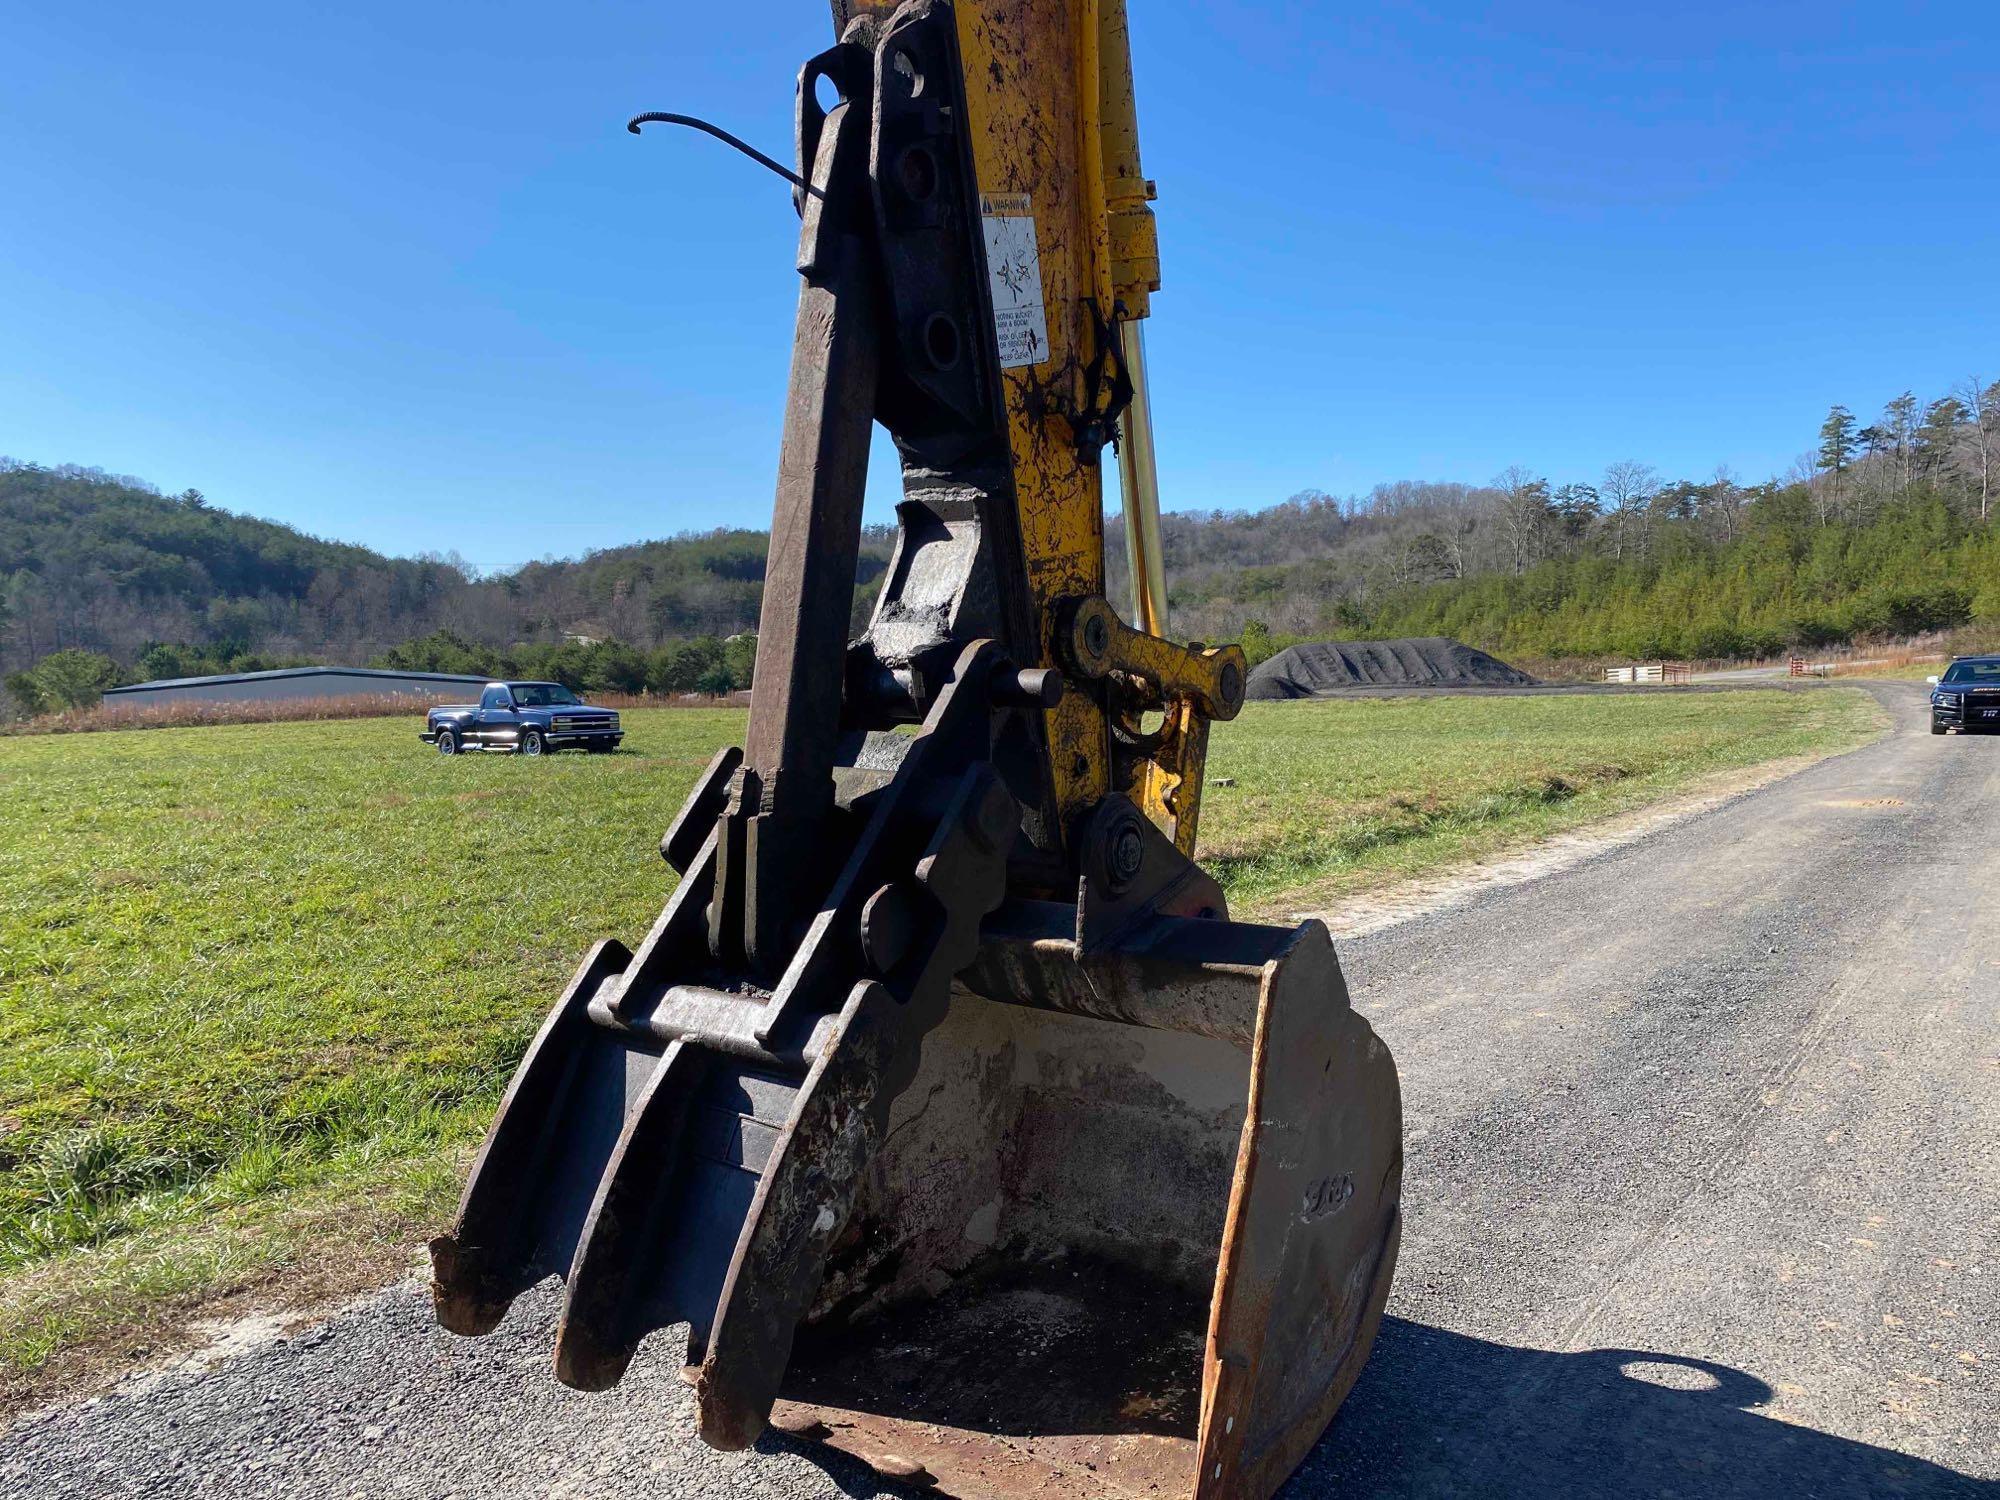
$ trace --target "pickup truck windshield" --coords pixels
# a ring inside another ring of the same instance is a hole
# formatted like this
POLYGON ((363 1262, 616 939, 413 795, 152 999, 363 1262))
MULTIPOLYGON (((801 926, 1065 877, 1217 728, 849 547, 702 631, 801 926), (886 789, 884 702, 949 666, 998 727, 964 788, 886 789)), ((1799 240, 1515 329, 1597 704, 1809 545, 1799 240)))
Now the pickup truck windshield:
POLYGON ((581 701, 568 689, 560 686, 540 684, 513 685, 512 694, 516 706, 524 708, 567 706, 579 705, 581 701))
POLYGON ((2000 686, 2000 662, 1955 662, 1942 678, 1944 684, 1972 684, 1990 686, 2000 686))

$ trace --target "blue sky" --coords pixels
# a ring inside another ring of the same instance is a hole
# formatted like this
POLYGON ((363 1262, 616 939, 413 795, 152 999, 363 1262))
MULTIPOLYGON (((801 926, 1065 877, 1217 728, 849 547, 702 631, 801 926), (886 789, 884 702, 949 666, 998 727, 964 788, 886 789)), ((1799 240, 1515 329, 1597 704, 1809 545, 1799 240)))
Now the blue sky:
MULTIPOLYGON (((390 552, 454 549, 489 569, 697 527, 767 524, 794 298, 795 219, 781 184, 713 143, 672 131, 634 140, 621 122, 643 107, 692 110, 788 157, 791 75, 831 34, 818 0, 747 6, 634 3, 49 5, 0 0, 0 454, 100 466, 390 552)), ((1837 399, 1867 414, 1906 385, 1931 396, 1966 375, 2000 376, 1999 6, 1164 3, 1133 0, 1146 165, 1157 181, 1166 281, 1150 330, 1165 495, 1170 508, 1259 507, 1311 486, 1346 494, 1392 478, 1484 479, 1517 462, 1562 481, 1630 457, 1696 477, 1725 462, 1751 480, 1788 467, 1837 399)))

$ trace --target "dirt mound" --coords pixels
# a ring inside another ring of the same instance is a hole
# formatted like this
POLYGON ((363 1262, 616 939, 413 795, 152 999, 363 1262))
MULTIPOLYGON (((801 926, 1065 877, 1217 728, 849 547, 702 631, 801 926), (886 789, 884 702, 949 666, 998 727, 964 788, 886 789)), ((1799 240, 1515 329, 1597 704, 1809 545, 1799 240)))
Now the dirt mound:
POLYGON ((1317 697, 1347 689, 1377 686, 1402 687, 1501 687, 1534 685, 1535 679, 1491 655, 1447 638, 1416 638, 1374 642, 1317 642, 1290 647, 1258 666, 1249 678, 1248 697, 1256 701, 1317 697))

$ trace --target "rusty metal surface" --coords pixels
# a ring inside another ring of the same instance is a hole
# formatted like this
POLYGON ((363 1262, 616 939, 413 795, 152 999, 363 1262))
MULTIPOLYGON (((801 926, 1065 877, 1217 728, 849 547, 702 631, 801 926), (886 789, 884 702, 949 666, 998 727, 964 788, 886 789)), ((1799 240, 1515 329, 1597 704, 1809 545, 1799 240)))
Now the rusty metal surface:
POLYGON ((919 1465, 943 1495, 1264 1496, 1273 1492, 1320 1433, 1364 1364, 1394 1267, 1401 1126, 1388 1054, 1349 1007, 1323 931, 1206 926, 1261 935, 1267 963, 1229 966, 1214 982, 1258 997, 1256 1057, 1224 1041, 961 996, 925 1044, 922 1070, 891 1116, 889 1144, 872 1171, 783 1391, 786 1430, 836 1446, 895 1476, 919 1465))
POLYGON ((757 650, 756 681, 745 738, 745 764, 734 782, 722 849, 726 899, 713 917, 712 945, 719 955, 738 951, 767 978, 776 977, 817 892, 813 869, 801 870, 802 854, 822 847, 824 825, 832 809, 832 775, 840 733, 845 639, 827 626, 846 617, 855 589, 861 514, 881 363, 878 261, 867 174, 872 122, 867 75, 873 59, 864 48, 838 46, 807 65, 799 87, 801 162, 819 196, 805 198, 798 259, 801 287, 757 650), (842 102, 822 113, 812 91, 821 77, 835 83, 842 102))
POLYGON ((727 801, 729 785, 744 757, 741 747, 725 746, 713 759, 660 841, 661 858, 679 875, 685 875, 700 856, 727 801))
POLYGON ((706 960, 699 917, 720 870, 714 839, 636 959, 606 945, 585 968, 527 1061, 476 1169, 458 1227, 433 1249, 439 1307, 448 1325, 483 1332, 511 1296, 546 1274, 566 1274, 570 1286, 557 1351, 558 1374, 587 1390, 616 1382, 643 1336, 684 1321, 704 1366, 703 1432, 718 1444, 753 1440, 787 1357, 791 1330, 820 1279, 827 1240, 842 1226, 884 1112, 916 1067, 916 1042, 945 1012, 950 976, 974 957, 981 918, 1001 900, 1018 812, 992 768, 972 758, 986 742, 996 652, 976 646, 906 752, 889 787, 873 801, 869 825, 780 989, 690 984, 706 960), (867 896, 893 890, 906 881, 917 916, 895 943, 864 960, 859 928, 867 896), (934 807, 924 793, 943 776, 945 794, 934 807), (545 1196, 520 1192, 523 1179, 545 1187, 545 1196))
POLYGON ((1082 866, 1076 896, 1075 938, 1080 959, 1125 947, 1162 915, 1220 921, 1227 918, 1226 900, 1218 883, 1177 848, 1154 823, 1122 796, 1106 797, 1087 822, 1078 843, 1082 866))
POLYGON ((847 1225, 863 1172, 874 1159, 890 1108, 917 1072, 919 1039, 944 1017, 952 976, 976 953, 980 921, 1003 896, 1006 849, 1019 814, 988 768, 968 770, 928 849, 916 863, 913 882, 927 897, 937 925, 925 935, 914 932, 890 955, 878 955, 880 978, 858 982, 760 1179, 730 1264, 697 1387, 704 1439, 721 1448, 745 1446, 759 1435, 790 1357, 793 1334, 823 1280, 829 1247, 847 1225))
POLYGON ((757 678, 745 743, 745 762, 765 781, 773 807, 783 808, 795 796, 813 813, 826 801, 840 713, 842 638, 826 630, 828 618, 844 619, 852 597, 879 362, 872 215, 866 216, 869 133, 865 94, 855 96, 853 74, 870 60, 860 49, 837 49, 808 65, 807 83, 820 74, 838 80, 844 100, 818 122, 810 176, 823 195, 807 202, 800 242, 801 287, 758 647, 757 678))
POLYGON ((873 1462, 884 1456, 923 1464, 947 1494, 1188 1494, 1207 1308, 1240 1132, 1249 1059, 1227 1043, 985 1001, 960 991, 944 1023, 926 1039, 921 1072, 894 1109, 886 1145, 796 1355, 784 1398, 810 1403, 825 1416, 826 1440, 873 1462))
POLYGON ((1117 948, 1080 959, 1075 941, 1075 913, 1064 903, 1018 902, 1006 905, 989 920, 977 961, 959 977, 966 987, 985 998, 1160 1030, 1183 1032, 1225 1041, 1248 1053, 1253 1043, 1265 967, 1296 938, 1290 930, 1190 918, 1162 916, 1131 931, 1117 948))
POLYGON ((955 1495, 1186 1495, 1192 1487, 1206 1291, 1133 1273, 1128 1265, 1081 1255, 1057 1255, 1041 1261, 997 1261, 964 1277, 942 1296, 886 1314, 858 1337, 803 1341, 785 1388, 788 1430, 836 1446, 906 1483, 921 1469, 942 1492, 955 1495))

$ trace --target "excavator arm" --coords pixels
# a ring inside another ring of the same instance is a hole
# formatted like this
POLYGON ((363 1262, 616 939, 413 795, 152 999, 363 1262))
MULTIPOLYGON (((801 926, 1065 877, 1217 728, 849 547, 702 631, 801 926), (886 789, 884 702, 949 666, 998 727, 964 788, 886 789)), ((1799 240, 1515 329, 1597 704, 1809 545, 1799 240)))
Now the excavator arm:
POLYGON ((1393 1062, 1349 1001, 1325 927, 1238 924, 1194 856, 1208 724, 1242 708, 1243 653, 1168 639, 1141 323, 1160 280, 1148 184, 1140 168, 1124 0, 835 0, 836 44, 802 69, 796 99, 801 288, 753 698, 744 743, 717 756, 661 842, 680 884, 636 950, 609 939, 588 955, 524 1058, 469 1181, 456 1225, 432 1245, 438 1318, 461 1334, 488 1332, 519 1293, 551 1275, 567 1282, 555 1370, 583 1390, 616 1384, 645 1337, 684 1324, 702 1437, 738 1449, 772 1426, 855 1453, 887 1475, 960 1495, 1270 1495, 1314 1444, 1366 1360, 1392 1277, 1400 1229, 1401 1109, 1393 1062), (849 640, 869 446, 880 426, 902 460, 898 545, 867 630, 849 640), (1116 444, 1135 586, 1129 622, 1106 600, 1102 464, 1116 444))

